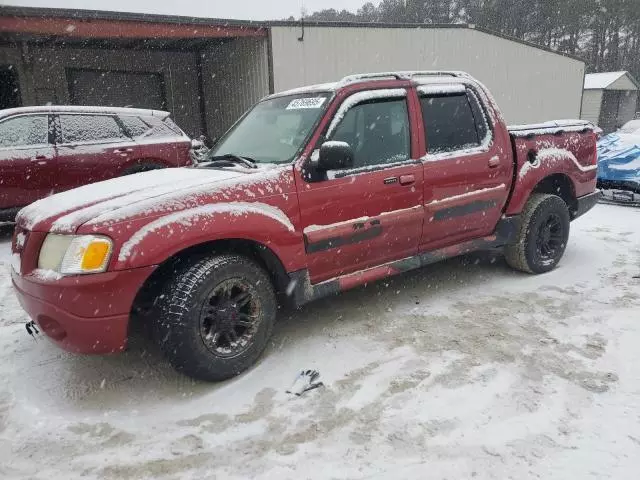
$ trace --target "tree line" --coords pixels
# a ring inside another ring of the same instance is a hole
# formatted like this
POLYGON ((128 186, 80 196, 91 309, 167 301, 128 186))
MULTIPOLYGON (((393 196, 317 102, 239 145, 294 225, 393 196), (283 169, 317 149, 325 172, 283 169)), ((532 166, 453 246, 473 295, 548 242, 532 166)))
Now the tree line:
POLYGON ((305 18, 312 21, 331 21, 433 24, 451 24, 460 23, 471 24, 562 52, 579 57, 586 61, 588 72, 627 70, 640 80, 640 0, 382 0, 378 5, 368 1, 356 13, 345 10, 328 9, 316 12, 305 18))

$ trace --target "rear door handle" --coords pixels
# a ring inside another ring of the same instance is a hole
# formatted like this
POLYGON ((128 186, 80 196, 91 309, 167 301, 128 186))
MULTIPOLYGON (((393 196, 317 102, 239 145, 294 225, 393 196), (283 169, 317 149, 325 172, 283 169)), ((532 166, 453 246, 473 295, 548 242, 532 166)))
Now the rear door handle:
POLYGON ((133 149, 129 148, 122 148, 114 150, 114 153, 132 153, 133 151, 133 149))
POLYGON ((415 183, 415 176, 411 174, 412 175, 401 175, 399 179, 401 185, 406 186, 411 185, 415 183))
POLYGON ((48 160, 49 158, 45 155, 36 155, 35 157, 30 160, 33 161, 39 161, 48 160))
POLYGON ((500 158, 496 156, 495 156, 490 159, 489 158, 488 164, 489 168, 496 168, 500 166, 500 158))

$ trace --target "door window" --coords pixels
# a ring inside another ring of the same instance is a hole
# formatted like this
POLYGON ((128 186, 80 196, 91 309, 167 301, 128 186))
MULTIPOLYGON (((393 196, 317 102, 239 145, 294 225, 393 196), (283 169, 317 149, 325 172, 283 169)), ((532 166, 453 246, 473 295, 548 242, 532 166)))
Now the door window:
POLYGON ((394 98, 363 102, 351 108, 337 126, 330 140, 346 142, 354 149, 354 168, 358 168, 407 161, 410 157, 410 131, 407 104, 405 98, 398 99, 394 98))
POLYGON ((43 145, 48 143, 48 115, 38 115, 36 116, 22 116, 8 119, 0 124, 0 147, 13 147, 37 145, 43 145))
POLYGON ((70 143, 88 143, 100 141, 116 140, 124 140, 126 137, 113 117, 104 115, 67 115, 63 114, 59 116, 61 128, 61 143, 65 144, 70 143))
POLYGON ((489 131, 481 109, 474 97, 469 97, 467 93, 460 93, 451 95, 437 95, 422 97, 421 99, 423 118, 429 154, 435 154, 479 147, 489 131))

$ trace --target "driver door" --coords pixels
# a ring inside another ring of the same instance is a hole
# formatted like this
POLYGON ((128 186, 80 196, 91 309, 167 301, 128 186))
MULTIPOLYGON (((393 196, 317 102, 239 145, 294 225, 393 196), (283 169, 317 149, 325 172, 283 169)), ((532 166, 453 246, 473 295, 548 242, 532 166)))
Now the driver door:
POLYGON ((298 185, 298 190, 308 267, 312 284, 332 278, 417 254, 424 219, 423 198, 423 170, 421 162, 415 159, 420 155, 414 133, 415 127, 410 120, 414 115, 415 104, 407 99, 407 89, 384 92, 377 91, 359 92, 347 98, 337 112, 332 125, 324 136, 328 140, 347 142, 354 149, 354 164, 352 168, 327 172, 314 181, 308 180, 298 185))

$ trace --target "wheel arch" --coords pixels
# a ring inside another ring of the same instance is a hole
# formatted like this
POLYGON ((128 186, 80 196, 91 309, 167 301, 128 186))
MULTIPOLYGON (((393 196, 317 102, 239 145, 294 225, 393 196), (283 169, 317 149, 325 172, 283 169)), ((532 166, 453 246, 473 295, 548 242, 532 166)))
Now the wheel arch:
POLYGON ((542 193, 555 195, 561 198, 567 205, 572 219, 575 217, 578 209, 578 204, 575 185, 569 176, 563 173, 556 173, 549 175, 538 182, 530 194, 542 193))
POLYGON ((179 264, 190 258, 209 255, 234 253, 250 258, 261 266, 269 276, 279 297, 285 298, 290 279, 282 261, 270 247, 258 241, 240 238, 213 240, 190 246, 173 254, 160 264, 139 289, 132 306, 132 315, 131 320, 134 324, 144 319, 144 313, 154 302, 159 291, 169 275, 174 271, 179 264))

